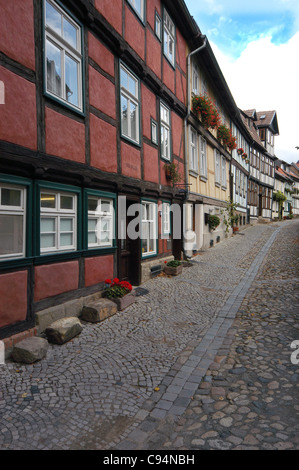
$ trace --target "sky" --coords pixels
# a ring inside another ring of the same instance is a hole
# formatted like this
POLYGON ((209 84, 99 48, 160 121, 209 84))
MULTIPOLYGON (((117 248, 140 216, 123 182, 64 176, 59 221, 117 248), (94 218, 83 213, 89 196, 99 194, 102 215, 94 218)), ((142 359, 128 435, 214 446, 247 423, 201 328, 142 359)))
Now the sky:
POLYGON ((184 0, 190 13, 196 21, 201 31, 208 39, 220 67, 237 105, 241 109, 255 109, 259 111, 276 110, 280 135, 275 138, 275 153, 278 158, 290 163, 299 161, 299 151, 294 147, 299 146, 299 0, 184 0))

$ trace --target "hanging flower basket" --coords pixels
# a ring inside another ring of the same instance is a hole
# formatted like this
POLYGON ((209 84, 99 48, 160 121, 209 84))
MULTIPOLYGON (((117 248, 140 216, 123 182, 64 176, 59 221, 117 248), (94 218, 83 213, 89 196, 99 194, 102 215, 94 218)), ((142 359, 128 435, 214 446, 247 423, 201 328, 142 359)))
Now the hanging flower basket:
POLYGON ((210 128, 211 129, 216 129, 221 123, 221 119, 219 114, 214 104, 211 99, 204 95, 195 95, 192 99, 192 110, 197 116, 201 121, 203 125, 206 129, 210 128))
POLYGON ((220 125, 217 130, 217 139, 222 142, 222 145, 232 151, 232 150, 236 149, 237 145, 236 144, 236 137, 233 136, 231 130, 227 127, 224 125, 220 125))
POLYGON ((243 155, 244 151, 243 148, 238 148, 237 151, 238 155, 243 155))

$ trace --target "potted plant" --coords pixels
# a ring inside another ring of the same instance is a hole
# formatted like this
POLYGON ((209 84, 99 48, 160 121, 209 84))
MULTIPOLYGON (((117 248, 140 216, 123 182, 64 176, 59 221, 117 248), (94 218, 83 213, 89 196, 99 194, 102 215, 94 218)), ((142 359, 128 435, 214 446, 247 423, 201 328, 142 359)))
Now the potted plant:
POLYGON ((203 125, 206 129, 210 128, 211 129, 216 129, 221 123, 221 119, 216 107, 210 98, 205 95, 195 95, 192 99, 192 111, 196 114, 198 118, 200 118, 203 125))
POLYGON ((182 273, 182 266, 181 261, 177 260, 173 260, 171 261, 165 261, 164 264, 165 262, 164 270, 165 274, 173 275, 177 275, 181 273, 182 273))
POLYGON ((129 282, 125 281, 121 281, 117 278, 114 278, 112 282, 109 278, 105 280, 105 287, 104 296, 113 301, 117 304, 118 310, 123 310, 133 303, 135 302, 135 293, 133 290, 132 286, 129 282))
POLYGON ((217 215, 209 214, 208 221, 209 228, 212 233, 217 227, 218 227, 220 223, 220 219, 217 215))
POLYGON ((231 131, 228 127, 223 124, 217 128, 217 139, 222 142, 223 147, 228 147, 231 151, 237 148, 236 140, 236 137, 233 136, 231 131))
POLYGON ((243 148, 238 148, 237 151, 238 155, 242 155, 244 152, 243 148))
POLYGON ((181 180, 181 175, 178 170, 178 165, 173 162, 169 163, 165 163, 164 167, 165 169, 166 174, 166 178, 171 181, 172 181, 173 185, 181 180))

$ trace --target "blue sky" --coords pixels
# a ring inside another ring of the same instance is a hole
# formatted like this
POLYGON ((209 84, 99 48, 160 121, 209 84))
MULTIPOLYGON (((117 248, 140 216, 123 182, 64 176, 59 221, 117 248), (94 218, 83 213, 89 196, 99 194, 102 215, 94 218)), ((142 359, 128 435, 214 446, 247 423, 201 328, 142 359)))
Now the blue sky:
POLYGON ((299 151, 294 148, 299 142, 299 122, 298 118, 299 102, 298 86, 299 82, 299 0, 184 0, 190 13, 195 19, 202 33, 206 35, 212 47, 214 53, 237 104, 242 109, 250 109, 254 108, 258 111, 273 110, 277 111, 280 134, 276 139, 275 145, 277 157, 290 162, 299 160, 299 151))
POLYGON ((185 0, 187 6, 191 14, 196 20, 203 34, 207 35, 210 41, 215 42, 220 49, 231 57, 238 57, 250 42, 264 37, 271 36, 274 44, 278 45, 287 42, 298 30, 299 24, 299 7, 298 0, 196 0, 185 0))

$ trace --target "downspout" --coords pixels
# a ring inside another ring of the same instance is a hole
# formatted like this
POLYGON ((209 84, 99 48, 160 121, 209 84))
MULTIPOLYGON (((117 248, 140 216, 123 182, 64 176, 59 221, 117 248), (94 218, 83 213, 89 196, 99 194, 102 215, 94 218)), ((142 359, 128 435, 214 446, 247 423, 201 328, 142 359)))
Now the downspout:
MULTIPOLYGON (((187 201, 189 196, 188 175, 188 168, 187 159, 188 149, 187 140, 188 142, 187 135, 187 122, 189 118, 191 113, 190 94, 190 81, 191 77, 190 76, 191 56, 199 52, 206 47, 207 41, 206 36, 200 35, 204 40, 203 44, 192 52, 188 54, 187 59, 187 114, 184 119, 184 125, 185 147, 185 179, 186 189, 185 196, 183 202, 183 207, 187 201)), ((185 251, 185 244, 183 241, 183 250, 184 258, 187 259, 188 257, 185 251)), ((183 210, 183 216, 185 215, 183 210)), ((183 224, 183 228, 184 226, 186 224, 183 224)))

